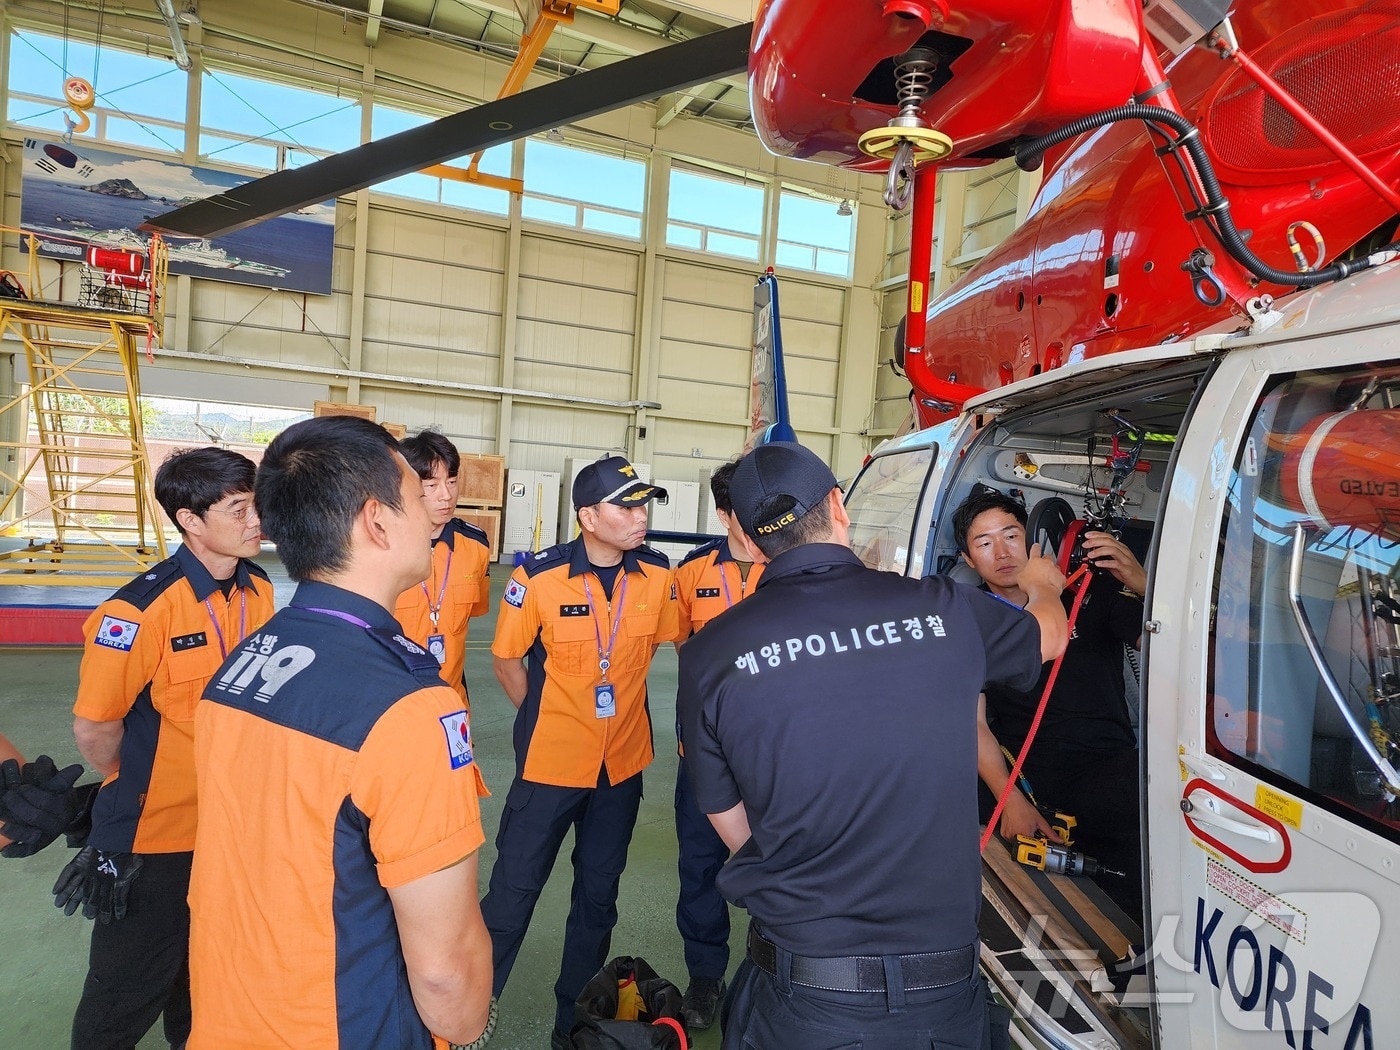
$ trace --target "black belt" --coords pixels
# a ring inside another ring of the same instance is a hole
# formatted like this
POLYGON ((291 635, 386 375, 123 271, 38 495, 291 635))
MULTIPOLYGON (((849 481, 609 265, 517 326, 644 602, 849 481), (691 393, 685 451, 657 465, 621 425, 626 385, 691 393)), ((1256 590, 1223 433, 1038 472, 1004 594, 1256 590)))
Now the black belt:
MULTIPOLYGON (((859 956, 832 958, 814 958, 791 954, 790 979, 792 984, 832 991, 855 992, 884 992, 886 988, 885 958, 880 956, 859 956)), ((903 976, 905 991, 931 990, 956 984, 971 978, 977 955, 977 944, 941 952, 895 956, 903 976)), ((777 947, 750 926, 747 942, 747 954, 756 966, 771 976, 777 976, 777 947)))

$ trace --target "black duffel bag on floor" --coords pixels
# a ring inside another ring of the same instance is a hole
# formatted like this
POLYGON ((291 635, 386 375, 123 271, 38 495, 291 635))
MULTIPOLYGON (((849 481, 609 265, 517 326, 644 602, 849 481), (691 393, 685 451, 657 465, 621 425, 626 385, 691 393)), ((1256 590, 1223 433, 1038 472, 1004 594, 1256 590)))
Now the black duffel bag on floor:
POLYGON ((682 993, 676 986, 658 975, 643 959, 622 956, 612 960, 588 982, 576 1003, 574 1025, 570 1033, 570 1045, 577 1050, 690 1050, 681 1016, 682 993))

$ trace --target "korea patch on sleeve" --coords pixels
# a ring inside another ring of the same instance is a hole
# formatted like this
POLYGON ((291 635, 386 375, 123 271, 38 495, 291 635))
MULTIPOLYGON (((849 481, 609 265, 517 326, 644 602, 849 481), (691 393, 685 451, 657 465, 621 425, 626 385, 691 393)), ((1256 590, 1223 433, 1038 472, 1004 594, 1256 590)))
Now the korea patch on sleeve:
POLYGON ((128 652, 132 647, 140 624, 105 614, 93 640, 97 644, 128 652))
POLYGON ((509 604, 517 608, 522 607, 527 591, 527 587, 515 579, 511 579, 508 583, 504 595, 504 600, 509 604))
POLYGON ((472 763, 473 757, 467 713, 465 709, 451 714, 442 716, 440 720, 445 732, 451 769, 459 769, 472 763))

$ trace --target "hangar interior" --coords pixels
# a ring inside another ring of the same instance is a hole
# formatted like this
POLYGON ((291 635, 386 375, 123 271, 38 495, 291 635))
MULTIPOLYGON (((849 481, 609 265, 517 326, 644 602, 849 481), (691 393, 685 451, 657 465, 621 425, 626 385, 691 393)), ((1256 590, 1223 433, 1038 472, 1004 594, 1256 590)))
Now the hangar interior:
MULTIPOLYGON (((779 275, 793 421, 800 436, 847 477, 906 414, 908 386, 893 370, 893 330, 904 304, 903 221, 889 219, 876 178, 767 155, 748 126, 746 84, 736 77, 487 151, 481 171, 524 179, 524 195, 420 174, 337 200, 330 295, 306 294, 182 275, 172 277, 164 346, 141 372, 143 394, 308 410, 316 399, 374 406, 378 420, 443 430, 464 452, 498 453, 515 469, 559 470, 564 458, 622 450, 662 478, 688 481, 734 454, 748 433, 752 280, 769 264, 779 275)), ((4 225, 20 225, 22 140, 63 133, 63 73, 98 78, 92 130, 72 144, 255 175, 310 160, 494 97, 520 44, 522 23, 512 1, 358 3, 202 0, 181 30, 192 70, 186 75, 171 60, 171 38, 153 2, 11 0, 5 4, 4 225)), ((616 19, 581 8, 551 36, 527 86, 751 18, 751 3, 727 0, 672 5, 626 0, 616 19)), ((1030 202, 1030 177, 1005 164, 942 179, 933 287, 943 287, 1012 229, 1030 202)), ((3 268, 23 272, 16 234, 5 234, 3 268)), ((48 290, 77 280, 51 260, 43 269, 48 290)), ((0 396, 11 397, 24 377, 0 368, 0 396)))
MULTIPOLYGON (((746 82, 739 77, 596 116, 488 151, 479 162, 486 181, 418 173, 335 200, 328 294, 173 273, 162 344, 139 363, 142 396, 306 414, 318 400, 372 407, 379 422, 441 429, 463 453, 501 454, 509 469, 561 471, 567 458, 622 452, 660 479, 692 481, 737 453, 748 435, 753 281, 769 265, 779 276, 789 392, 796 433, 845 479, 907 416, 909 387, 894 365, 895 328, 905 310, 908 218, 884 206, 880 179, 768 155, 749 125, 746 82), (523 194, 498 188, 502 179, 523 179, 523 194)), ((27 272, 21 227, 25 141, 65 142, 65 76, 87 77, 96 91, 90 129, 67 139, 67 149, 119 152, 135 166, 158 160, 254 176, 313 160, 496 97, 527 28, 513 0, 172 0, 188 71, 176 64, 175 42, 155 0, 0 0, 2 270, 27 272)), ((87 925, 48 908, 47 888, 64 859, 54 850, 30 861, 0 865, 8 926, 35 947, 0 967, 19 1007, 0 1016, 0 1046, 60 1045, 81 984, 87 925)), ((629 863, 615 948, 646 955, 673 980, 685 977, 671 912, 676 884, 670 804, 675 749, 667 745, 675 688, 675 657, 667 646, 655 662, 651 681, 657 757, 629 863)), ((616 18, 580 7, 550 35, 526 88, 751 19, 755 0, 623 0, 616 18)), ((1025 218, 1037 179, 1006 163, 941 177, 930 290, 945 288, 1025 218)), ((7 652, 0 704, 4 726, 39 751, 72 756, 69 716, 77 652, 7 652)), ((539 1046, 548 1038, 555 939, 535 933, 508 991, 496 1046, 539 1046)), ((469 643, 474 725, 489 782, 509 783, 511 707, 489 674, 491 616, 474 625, 469 643)), ((0 340, 0 404, 22 398, 29 378, 20 344, 0 340)), ((79 283, 79 263, 42 259, 37 298, 68 299, 79 283)), ((534 921, 544 930, 563 922, 566 876, 553 877, 534 921)), ((0 415, 0 442, 22 443, 31 423, 22 411, 0 415)), ((482 871, 489 871, 496 818, 488 801, 482 871)), ((735 959, 742 952, 743 922, 735 921, 735 959)), ((141 1046, 164 1046, 157 1027, 141 1046)), ((717 1027, 695 1045, 718 1045, 717 1027)), ((0 476, 0 499, 15 482, 0 476)))

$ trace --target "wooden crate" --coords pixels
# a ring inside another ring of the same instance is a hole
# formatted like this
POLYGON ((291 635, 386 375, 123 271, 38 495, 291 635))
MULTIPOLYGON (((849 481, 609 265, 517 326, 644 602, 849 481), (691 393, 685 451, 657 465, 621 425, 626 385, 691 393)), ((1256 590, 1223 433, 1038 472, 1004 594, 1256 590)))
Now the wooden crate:
POLYGON ((366 419, 372 422, 377 420, 377 410, 375 406, 360 405, 316 400, 313 406, 313 415, 317 417, 325 416, 346 415, 366 419))
POLYGON ((505 489, 505 460, 503 456, 484 454, 463 454, 459 471, 458 505, 463 506, 499 508, 503 506, 505 489))
POLYGON ((397 440, 401 441, 405 439, 407 435, 407 428, 405 424, 386 422, 380 425, 393 437, 397 440))
POLYGON ((498 509, 459 506, 457 510, 457 516, 481 529, 487 534, 490 544, 490 559, 493 563, 498 560, 500 549, 502 512, 498 509))

